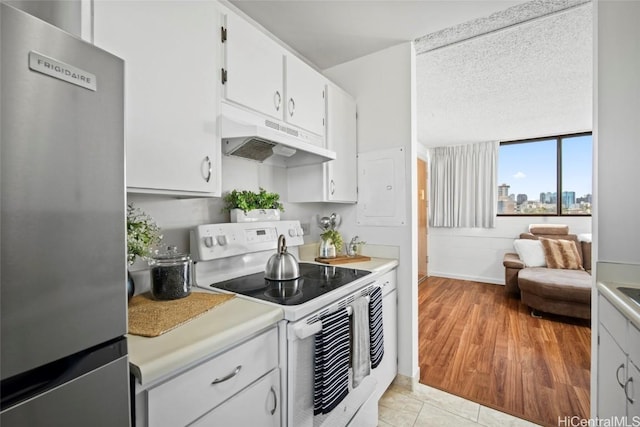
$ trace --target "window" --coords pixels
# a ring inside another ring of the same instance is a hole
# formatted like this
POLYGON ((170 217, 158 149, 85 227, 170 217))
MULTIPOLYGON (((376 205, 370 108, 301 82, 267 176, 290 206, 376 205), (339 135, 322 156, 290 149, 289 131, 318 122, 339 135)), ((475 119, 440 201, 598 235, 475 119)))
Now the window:
POLYGON ((592 133, 579 134, 517 141, 504 142, 500 144, 498 167, 498 215, 590 215, 592 198, 592 133))

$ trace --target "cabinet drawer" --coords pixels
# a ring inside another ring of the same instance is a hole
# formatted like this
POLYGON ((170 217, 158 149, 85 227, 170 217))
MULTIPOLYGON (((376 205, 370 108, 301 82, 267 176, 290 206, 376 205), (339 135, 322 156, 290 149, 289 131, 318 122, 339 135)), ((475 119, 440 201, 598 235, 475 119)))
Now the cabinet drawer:
POLYGON ((148 414, 149 426, 172 426, 185 425, 206 413, 278 365, 277 332, 274 328, 182 374, 175 378, 148 391, 148 414))
POLYGON ((617 310, 613 304, 609 302, 606 298, 601 295, 599 297, 599 322, 606 328, 617 343, 627 355, 629 351, 627 333, 627 319, 617 310))
POLYGON ((280 404, 281 400, 279 385, 279 370, 275 369, 269 374, 245 389, 226 402, 193 423, 189 427, 230 426, 245 426, 278 427, 280 423, 280 404))

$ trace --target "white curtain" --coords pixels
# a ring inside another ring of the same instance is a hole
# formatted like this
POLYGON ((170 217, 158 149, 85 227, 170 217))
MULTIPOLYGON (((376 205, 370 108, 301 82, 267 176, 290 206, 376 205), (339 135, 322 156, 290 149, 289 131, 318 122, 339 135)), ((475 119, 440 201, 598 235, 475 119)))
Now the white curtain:
POLYGON ((485 142, 473 144, 457 146, 430 148, 429 153, 430 172, 429 176, 430 186, 429 223, 430 227, 479 228, 494 228, 497 206, 497 166, 499 142, 485 142))

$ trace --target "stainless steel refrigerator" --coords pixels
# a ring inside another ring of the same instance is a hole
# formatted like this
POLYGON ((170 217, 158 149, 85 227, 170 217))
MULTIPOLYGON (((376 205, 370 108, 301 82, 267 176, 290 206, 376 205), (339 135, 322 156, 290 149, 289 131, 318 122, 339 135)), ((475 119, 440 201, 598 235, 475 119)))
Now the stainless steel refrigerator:
POLYGON ((1 174, 0 219, 1 406, 0 423, 3 427, 21 426, 130 426, 128 360, 125 334, 127 327, 123 94, 123 61, 116 57, 6 4, 0 3, 0 170, 1 174))

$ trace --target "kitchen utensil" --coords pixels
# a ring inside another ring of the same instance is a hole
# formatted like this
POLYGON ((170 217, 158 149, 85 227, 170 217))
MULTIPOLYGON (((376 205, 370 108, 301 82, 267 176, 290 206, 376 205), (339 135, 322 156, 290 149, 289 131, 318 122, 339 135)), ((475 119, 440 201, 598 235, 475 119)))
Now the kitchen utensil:
POLYGON ((182 298, 188 296, 191 291, 191 275, 192 262, 189 254, 178 253, 176 246, 169 246, 166 252, 159 253, 154 256, 150 262, 151 268, 151 284, 150 288, 153 299, 158 300, 170 300, 182 298))
POLYGON ((330 216, 330 225, 331 229, 335 229, 340 226, 341 222, 341 216, 335 213, 332 213, 330 216))
POLYGON ((300 277, 300 271, 298 262, 295 257, 287 252, 286 241, 284 236, 282 233, 278 239, 278 246, 277 253, 271 256, 266 265, 265 270, 265 277, 267 280, 278 281, 293 280, 300 277))
POLYGON ((331 225, 331 219, 328 217, 323 217, 319 219, 319 224, 323 231, 325 231, 329 229, 331 225))

